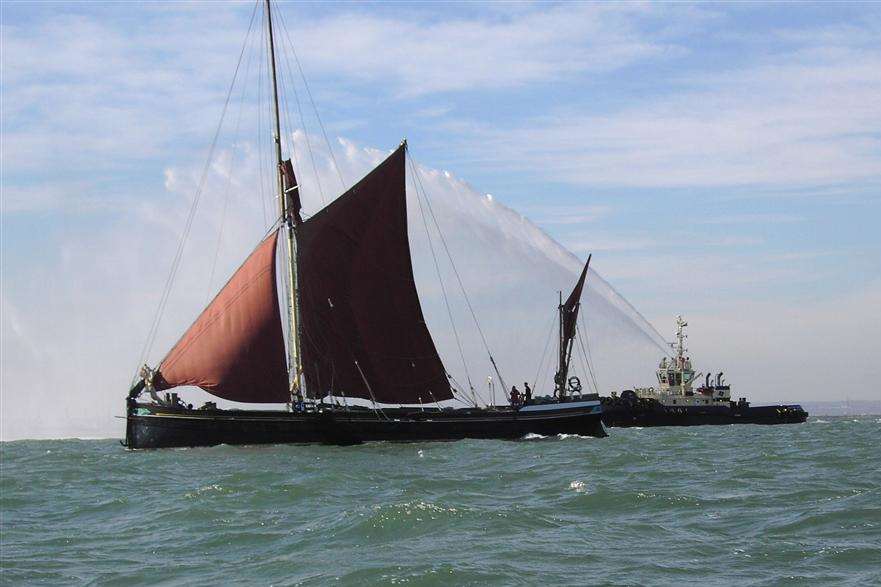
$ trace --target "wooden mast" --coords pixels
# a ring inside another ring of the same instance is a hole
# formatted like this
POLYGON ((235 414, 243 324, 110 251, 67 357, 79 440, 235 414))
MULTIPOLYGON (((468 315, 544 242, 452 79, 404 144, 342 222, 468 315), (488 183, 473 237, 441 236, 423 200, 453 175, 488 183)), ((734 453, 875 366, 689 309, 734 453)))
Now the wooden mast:
POLYGON ((280 113, 272 17, 270 0, 265 0, 267 18, 272 85, 273 87, 274 131, 279 209, 287 242, 287 250, 289 271, 288 296, 288 307, 290 346, 290 369, 294 372, 290 382, 291 402, 293 403, 302 399, 302 394, 300 377, 302 372, 298 312, 298 295, 296 257, 294 227, 292 216, 293 211, 289 209, 288 200, 284 185, 283 166, 280 131, 280 113))
POLYGON ((566 388, 566 366, 564 344, 565 346, 564 333, 564 320, 565 320, 562 296, 562 291, 559 291, 558 316, 558 370, 555 378, 558 389, 558 396, 561 401, 564 397, 566 388))

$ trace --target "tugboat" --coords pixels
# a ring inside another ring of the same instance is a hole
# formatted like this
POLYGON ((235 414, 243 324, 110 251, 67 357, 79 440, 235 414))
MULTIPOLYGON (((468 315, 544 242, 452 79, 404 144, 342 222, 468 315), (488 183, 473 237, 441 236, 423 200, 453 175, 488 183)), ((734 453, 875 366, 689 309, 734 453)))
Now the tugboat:
POLYGON ((681 316, 677 316, 676 343, 670 343, 674 354, 673 358, 663 357, 656 372, 658 387, 637 388, 625 390, 619 395, 614 393, 609 397, 602 397, 603 421, 606 426, 625 427, 713 425, 736 424, 784 424, 805 422, 809 414, 799 405, 753 406, 742 396, 736 402, 731 400, 731 387, 725 383, 723 372, 715 374, 707 373, 699 386, 695 390, 694 383, 703 375, 695 372, 685 345, 687 323, 681 316))
MULTIPOLYGON (((144 364, 126 396, 126 447, 133 449, 203 446, 222 444, 311 443, 354 444, 370 441, 404 441, 478 439, 517 439, 531 433, 543 435, 576 434, 604 437, 599 397, 574 396, 563 391, 546 401, 534 401, 511 388, 508 405, 479 406, 472 387, 470 407, 440 406, 446 400, 469 401, 443 365, 425 321, 413 275, 408 235, 406 193, 407 145, 405 141, 366 176, 332 202, 305 220, 301 215, 300 188, 291 159, 283 157, 271 0, 263 2, 273 93, 275 172, 279 210, 276 222, 208 306, 155 368, 144 364), (215 396, 239 403, 286 404, 286 410, 221 409, 212 401, 196 409, 172 389, 196 386, 215 396), (287 319, 288 335, 283 331, 282 316, 287 319)), ((561 345, 571 346, 578 306, 587 270, 586 265, 574 292, 561 307, 561 345)), ((489 360, 504 389, 504 381, 484 338, 489 360)))

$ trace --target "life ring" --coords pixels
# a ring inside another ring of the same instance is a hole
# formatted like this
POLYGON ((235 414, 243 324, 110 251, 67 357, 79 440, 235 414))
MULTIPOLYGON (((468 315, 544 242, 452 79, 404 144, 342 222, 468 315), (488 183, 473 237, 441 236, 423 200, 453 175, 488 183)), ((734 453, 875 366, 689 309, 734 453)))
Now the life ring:
POLYGON ((570 391, 576 392, 580 392, 582 390, 582 386, 580 380, 577 376, 571 376, 568 380, 568 384, 570 391))

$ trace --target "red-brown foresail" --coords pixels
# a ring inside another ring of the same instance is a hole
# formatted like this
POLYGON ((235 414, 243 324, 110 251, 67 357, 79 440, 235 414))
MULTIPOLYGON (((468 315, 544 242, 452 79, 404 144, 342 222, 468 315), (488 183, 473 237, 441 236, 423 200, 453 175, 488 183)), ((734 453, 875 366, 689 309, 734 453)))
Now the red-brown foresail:
POLYGON ((288 378, 282 327, 277 298, 275 260, 278 231, 274 232, 256 248, 163 360, 154 379, 155 389, 161 390, 184 385, 197 386, 219 397, 240 402, 265 403, 283 403, 289 401, 288 378))

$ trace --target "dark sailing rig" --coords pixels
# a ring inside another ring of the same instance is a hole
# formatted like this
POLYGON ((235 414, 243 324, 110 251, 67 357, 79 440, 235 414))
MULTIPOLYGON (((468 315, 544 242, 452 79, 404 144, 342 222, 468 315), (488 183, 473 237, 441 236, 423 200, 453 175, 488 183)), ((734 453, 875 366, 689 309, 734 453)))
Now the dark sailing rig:
POLYGON ((745 398, 740 398, 737 402, 731 401, 731 387, 725 384, 722 373, 718 373, 714 378, 708 373, 703 384, 694 390, 693 383, 702 375, 695 373, 690 358, 686 355, 685 340, 687 336, 684 331, 687 324, 680 315, 677 319, 677 341, 673 347, 675 354, 672 358, 664 357, 660 363, 656 372, 658 387, 627 389, 619 395, 613 393, 611 397, 603 397, 603 420, 606 425, 625 427, 744 424, 776 424, 799 423, 806 421, 808 414, 800 405, 751 406, 745 398))
MULTIPOLYGON (((432 440, 474 438, 519 438, 530 433, 553 435, 561 433, 604 436, 599 398, 569 397, 561 391, 555 399, 523 405, 443 409, 438 402, 455 398, 449 379, 424 320, 413 276, 407 229, 405 143, 353 187, 306 221, 300 217, 299 189, 290 160, 282 159, 271 11, 266 1, 270 57, 272 63, 280 213, 279 225, 255 249, 154 371, 145 366, 127 398, 126 447, 143 448, 269 443, 357 443, 374 440, 432 440), (195 410, 167 390, 180 386, 196 386, 218 397, 238 402, 289 404, 292 410, 250 410, 218 409, 212 402, 195 410), (276 283, 276 253, 279 237, 286 239, 288 279, 286 311, 291 335, 286 351, 276 283), (372 408, 348 404, 354 397, 371 402, 372 408), (145 391, 153 401, 138 400, 145 391)), ((585 275, 570 298, 576 309, 585 275)))
MULTIPOLYGON (((558 366, 554 379, 555 387, 554 396, 558 398, 564 398, 571 393, 580 393, 582 388, 578 377, 569 377, 569 367, 575 339, 581 297, 591 258, 590 254, 576 285, 565 302, 562 301, 562 292, 560 296, 559 315, 558 366)), ((594 394, 590 398, 598 400, 598 395, 594 394)))

